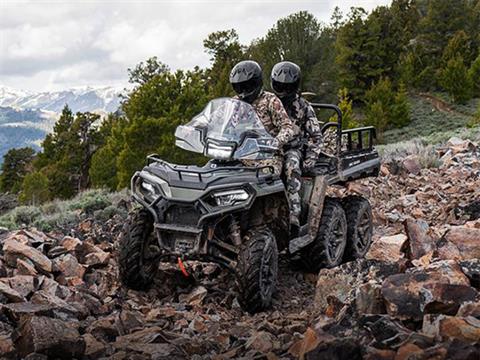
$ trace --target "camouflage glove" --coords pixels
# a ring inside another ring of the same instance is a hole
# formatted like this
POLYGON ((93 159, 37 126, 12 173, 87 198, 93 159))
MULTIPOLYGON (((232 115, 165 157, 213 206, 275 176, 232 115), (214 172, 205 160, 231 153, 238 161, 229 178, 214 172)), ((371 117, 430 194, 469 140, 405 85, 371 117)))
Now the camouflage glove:
POLYGON ((303 163, 303 169, 306 171, 308 171, 314 168, 316 163, 316 158, 310 157, 308 158, 306 158, 303 163))

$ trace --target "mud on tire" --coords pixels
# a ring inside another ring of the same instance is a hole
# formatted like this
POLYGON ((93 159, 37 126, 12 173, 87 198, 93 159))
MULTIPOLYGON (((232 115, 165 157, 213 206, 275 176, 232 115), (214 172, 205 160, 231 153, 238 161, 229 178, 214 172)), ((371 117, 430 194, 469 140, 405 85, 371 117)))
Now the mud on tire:
POLYGON ((153 225, 153 220, 151 215, 146 209, 140 209, 130 214, 124 227, 119 242, 119 268, 120 278, 123 284, 128 287, 135 290, 145 290, 149 288, 152 283, 158 267, 158 263, 151 257, 147 255, 149 241, 152 237, 153 225))
POLYGON ((274 236, 268 228, 251 230, 246 234, 241 248, 238 257, 237 269, 236 274, 239 293, 239 303, 244 310, 253 313, 264 310, 271 305, 272 296, 276 288, 278 269, 278 251, 276 241, 274 236))
POLYGON ((348 261, 364 257, 371 245, 373 228, 372 221, 372 212, 370 204, 368 200, 360 196, 348 196, 342 200, 343 209, 345 209, 347 221, 347 246, 345 252, 344 259, 348 261))
POLYGON ((319 228, 316 238, 313 243, 301 250, 300 257, 300 262, 302 266, 307 272, 317 273, 322 267, 331 268, 341 264, 345 249, 347 240, 347 223, 345 213, 339 201, 332 198, 326 198, 325 201, 319 228))

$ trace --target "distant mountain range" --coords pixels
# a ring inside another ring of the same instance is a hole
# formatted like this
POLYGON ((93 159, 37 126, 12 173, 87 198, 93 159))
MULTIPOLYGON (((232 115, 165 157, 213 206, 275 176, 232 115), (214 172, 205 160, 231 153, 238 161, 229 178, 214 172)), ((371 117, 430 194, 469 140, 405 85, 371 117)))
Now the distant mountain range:
POLYGON ((33 92, 16 89, 0 85, 0 165, 4 155, 9 149, 30 146, 38 150, 43 139, 52 129, 64 106, 68 105, 73 112, 94 112, 102 114, 116 111, 120 105, 120 94, 124 92, 123 89, 112 87, 87 87, 51 92, 33 92))

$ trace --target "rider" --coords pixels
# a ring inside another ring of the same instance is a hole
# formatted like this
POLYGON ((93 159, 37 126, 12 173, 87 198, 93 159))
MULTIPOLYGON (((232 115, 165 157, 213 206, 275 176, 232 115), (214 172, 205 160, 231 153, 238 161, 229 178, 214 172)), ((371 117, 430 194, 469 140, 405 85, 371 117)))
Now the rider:
MULTIPOLYGON (((245 60, 236 64, 231 71, 229 80, 234 90, 237 94, 236 98, 244 101, 252 105, 267 131, 275 138, 275 146, 281 149, 286 144, 294 138, 298 131, 291 120, 278 97, 274 94, 263 90, 263 80, 261 68, 257 62, 249 60, 245 60)), ((272 159, 266 160, 244 160, 243 163, 248 166, 257 166, 268 165, 272 166, 277 174, 281 174, 283 161, 282 155, 282 149, 272 159)))
POLYGON ((287 191, 290 195, 291 207, 290 211, 291 223, 293 226, 293 231, 298 230, 301 207, 300 190, 301 186, 302 164, 303 158, 303 169, 306 171, 313 168, 322 149, 322 141, 321 126, 312 107, 304 98, 299 95, 299 89, 301 77, 301 71, 299 66, 291 62, 283 61, 275 65, 272 70, 271 77, 271 86, 276 95, 280 98, 289 116, 300 129, 300 136, 287 144, 284 148, 285 152, 284 173, 285 171, 287 191))

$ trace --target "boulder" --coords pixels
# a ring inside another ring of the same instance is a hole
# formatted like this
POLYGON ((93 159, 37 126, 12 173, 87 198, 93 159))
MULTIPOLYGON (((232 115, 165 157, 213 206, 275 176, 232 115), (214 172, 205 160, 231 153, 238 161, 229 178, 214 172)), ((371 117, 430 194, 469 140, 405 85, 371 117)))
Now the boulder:
POLYGON ((421 165, 420 165, 418 157, 413 155, 411 155, 407 157, 402 161, 402 166, 406 171, 406 172, 410 174, 417 175, 420 173, 421 169, 421 165))
POLYGON ((454 245, 459 251, 462 260, 476 259, 480 259, 480 229, 464 227, 465 226, 454 226, 444 235, 444 239, 448 242, 454 245))
POLYGON ((356 310, 360 315, 367 314, 379 314, 386 313, 386 310, 382 294, 382 285, 372 280, 359 286, 356 291, 355 298, 356 310))
POLYGON ((52 306, 47 305, 43 304, 35 304, 31 302, 25 302, 21 303, 15 303, 4 305, 1 309, 2 314, 6 316, 12 321, 16 322, 20 322, 22 319, 29 318, 33 316, 42 316, 53 317, 54 314, 52 306))
POLYGON ((19 336, 16 342, 16 346, 20 355, 25 356, 35 352, 43 354, 53 358, 69 359, 74 358, 81 358, 85 350, 85 342, 71 322, 64 321, 43 316, 32 316, 22 321, 18 330, 19 336))
POLYGON ((440 314, 426 314, 423 320, 422 333, 435 337, 438 341, 442 341, 455 339, 469 343, 476 343, 480 342, 480 320, 472 316, 462 317, 457 317, 440 314))
POLYGON ((27 300, 17 291, 12 288, 7 284, 3 282, 0 281, 0 302, 2 302, 2 297, 6 299, 9 302, 22 302, 27 300))
POLYGON ((76 257, 70 254, 66 254, 54 259, 54 271, 59 272, 66 277, 77 277, 82 278, 85 272, 85 268, 79 263, 76 257))
POLYGON ((408 219, 404 221, 404 225, 405 231, 407 235, 408 241, 404 245, 403 249, 405 253, 407 258, 411 260, 419 259, 428 254, 433 254, 435 247, 435 241, 428 235, 429 227, 427 223, 422 220, 418 220, 408 219))
POLYGON ((34 265, 37 270, 49 273, 52 271, 52 264, 51 260, 38 250, 13 239, 7 239, 3 246, 3 251, 5 254, 5 259, 10 266, 15 267, 16 263, 18 257, 23 257, 29 259, 34 265))
POLYGON ((28 275, 17 275, 9 278, 0 280, 0 281, 4 281, 9 283, 10 287, 19 293, 24 297, 28 297, 39 288, 40 284, 39 283, 39 279, 36 277, 28 275))
POLYGON ((384 236, 372 242, 372 244, 367 254, 366 253, 366 258, 369 259, 390 262, 396 262, 405 257, 401 250, 405 245, 407 239, 406 235, 402 234, 398 234, 391 236, 384 236))
POLYGON ((454 315, 458 310, 462 302, 475 300, 478 294, 476 290, 470 286, 469 280, 463 273, 459 265, 452 261, 441 261, 432 264, 424 268, 414 268, 403 274, 392 275, 385 280, 382 286, 382 293, 385 300, 388 314, 399 319, 406 320, 410 319, 415 320, 422 320, 424 313, 441 313, 454 315))
POLYGON ((24 259, 18 258, 16 262, 17 274, 22 275, 28 275, 35 276, 39 274, 35 268, 35 265, 28 259, 24 259))
POLYGON ((101 251, 94 252, 89 254, 85 256, 85 265, 92 267, 97 266, 103 265, 107 265, 110 258, 110 254, 104 251, 100 250, 101 251))

